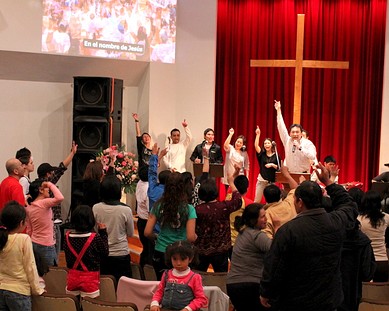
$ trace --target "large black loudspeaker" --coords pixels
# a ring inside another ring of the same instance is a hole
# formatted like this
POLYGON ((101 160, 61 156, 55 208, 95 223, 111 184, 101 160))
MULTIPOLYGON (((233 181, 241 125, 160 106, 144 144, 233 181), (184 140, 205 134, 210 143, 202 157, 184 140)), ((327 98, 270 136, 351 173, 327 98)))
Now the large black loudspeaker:
POLYGON ((110 146, 116 144, 121 145, 122 115, 123 80, 105 77, 74 77, 73 116, 73 139, 78 145, 78 151, 73 159, 72 166, 72 208, 79 203, 79 198, 82 197, 82 179, 86 166, 90 160, 95 159, 97 153, 110 146))

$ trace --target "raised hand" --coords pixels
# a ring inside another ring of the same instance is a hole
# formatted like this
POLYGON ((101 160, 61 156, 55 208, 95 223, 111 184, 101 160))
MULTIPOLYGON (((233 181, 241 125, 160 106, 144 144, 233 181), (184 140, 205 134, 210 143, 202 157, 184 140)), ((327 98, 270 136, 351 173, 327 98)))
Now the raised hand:
POLYGON ((317 168, 315 171, 319 180, 326 186, 327 186, 333 183, 334 182, 330 179, 330 175, 328 170, 320 161, 317 165, 318 170, 317 168))
POLYGON ((258 125, 257 126, 255 132, 256 135, 260 135, 261 133, 261 131, 258 125))
POLYGON ((281 109, 281 105, 280 101, 274 100, 274 104, 275 102, 274 106, 277 111, 281 109))
POLYGON ((137 113, 132 113, 132 117, 133 117, 135 121, 139 121, 139 118, 137 113))
POLYGON ((188 124, 185 118, 182 123, 182 125, 184 128, 188 126, 188 124))
POLYGON ((229 129, 229 134, 232 135, 234 134, 234 129, 232 128, 229 129))

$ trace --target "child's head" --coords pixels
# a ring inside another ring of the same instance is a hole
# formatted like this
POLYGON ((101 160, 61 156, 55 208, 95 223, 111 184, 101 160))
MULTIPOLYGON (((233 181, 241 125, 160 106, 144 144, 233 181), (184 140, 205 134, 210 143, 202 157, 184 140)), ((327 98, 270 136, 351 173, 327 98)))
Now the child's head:
POLYGON ((168 266, 172 266, 176 269, 182 271, 186 270, 190 263, 194 265, 198 264, 198 256, 195 248, 190 242, 182 240, 183 241, 177 241, 171 244, 166 248, 165 257, 166 263, 168 266))
POLYGON ((15 201, 9 201, 4 207, 1 213, 0 218, 0 250, 2 250, 6 244, 8 240, 8 236, 9 232, 13 231, 19 227, 20 227, 20 232, 24 230, 25 228, 26 212, 25 208, 15 201))
POLYGON ((87 205, 80 205, 76 207, 72 213, 71 217, 71 221, 73 225, 75 230, 78 232, 91 232, 93 229, 95 225, 95 220, 93 212, 91 207, 87 205))

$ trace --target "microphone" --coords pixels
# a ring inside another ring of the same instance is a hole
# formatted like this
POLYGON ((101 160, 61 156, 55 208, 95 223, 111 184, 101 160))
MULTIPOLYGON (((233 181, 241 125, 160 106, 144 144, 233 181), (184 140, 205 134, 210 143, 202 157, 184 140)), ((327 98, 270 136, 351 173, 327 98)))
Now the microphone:
POLYGON ((272 146, 276 147, 276 142, 274 141, 272 141, 272 146))
POLYGON ((295 140, 293 140, 293 144, 292 151, 293 154, 296 150, 296 145, 297 141, 295 140))

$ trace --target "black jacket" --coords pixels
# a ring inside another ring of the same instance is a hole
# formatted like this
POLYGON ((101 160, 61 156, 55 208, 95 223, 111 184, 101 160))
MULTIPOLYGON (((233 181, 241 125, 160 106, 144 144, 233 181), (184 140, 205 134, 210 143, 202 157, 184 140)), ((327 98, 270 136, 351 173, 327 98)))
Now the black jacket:
MULTIPOLYGON (((213 143, 210 148, 209 153, 209 158, 210 156, 209 162, 212 164, 216 163, 220 164, 223 163, 223 158, 220 146, 213 142, 213 143)), ((202 154, 202 150, 205 145, 206 141, 201 142, 203 143, 197 145, 194 150, 190 158, 192 162, 197 158, 201 160, 201 163, 203 159, 202 154)))
POLYGON ((261 283, 261 295, 270 299, 270 303, 276 300, 280 310, 328 311, 336 309, 343 300, 342 285, 340 267, 342 246, 347 228, 353 229, 357 215, 357 209, 350 196, 344 188, 335 184, 327 186, 327 193, 331 196, 335 210, 329 214, 322 208, 312 209, 299 214, 293 219, 280 227, 275 236, 271 247, 265 259, 263 277, 261 283))

